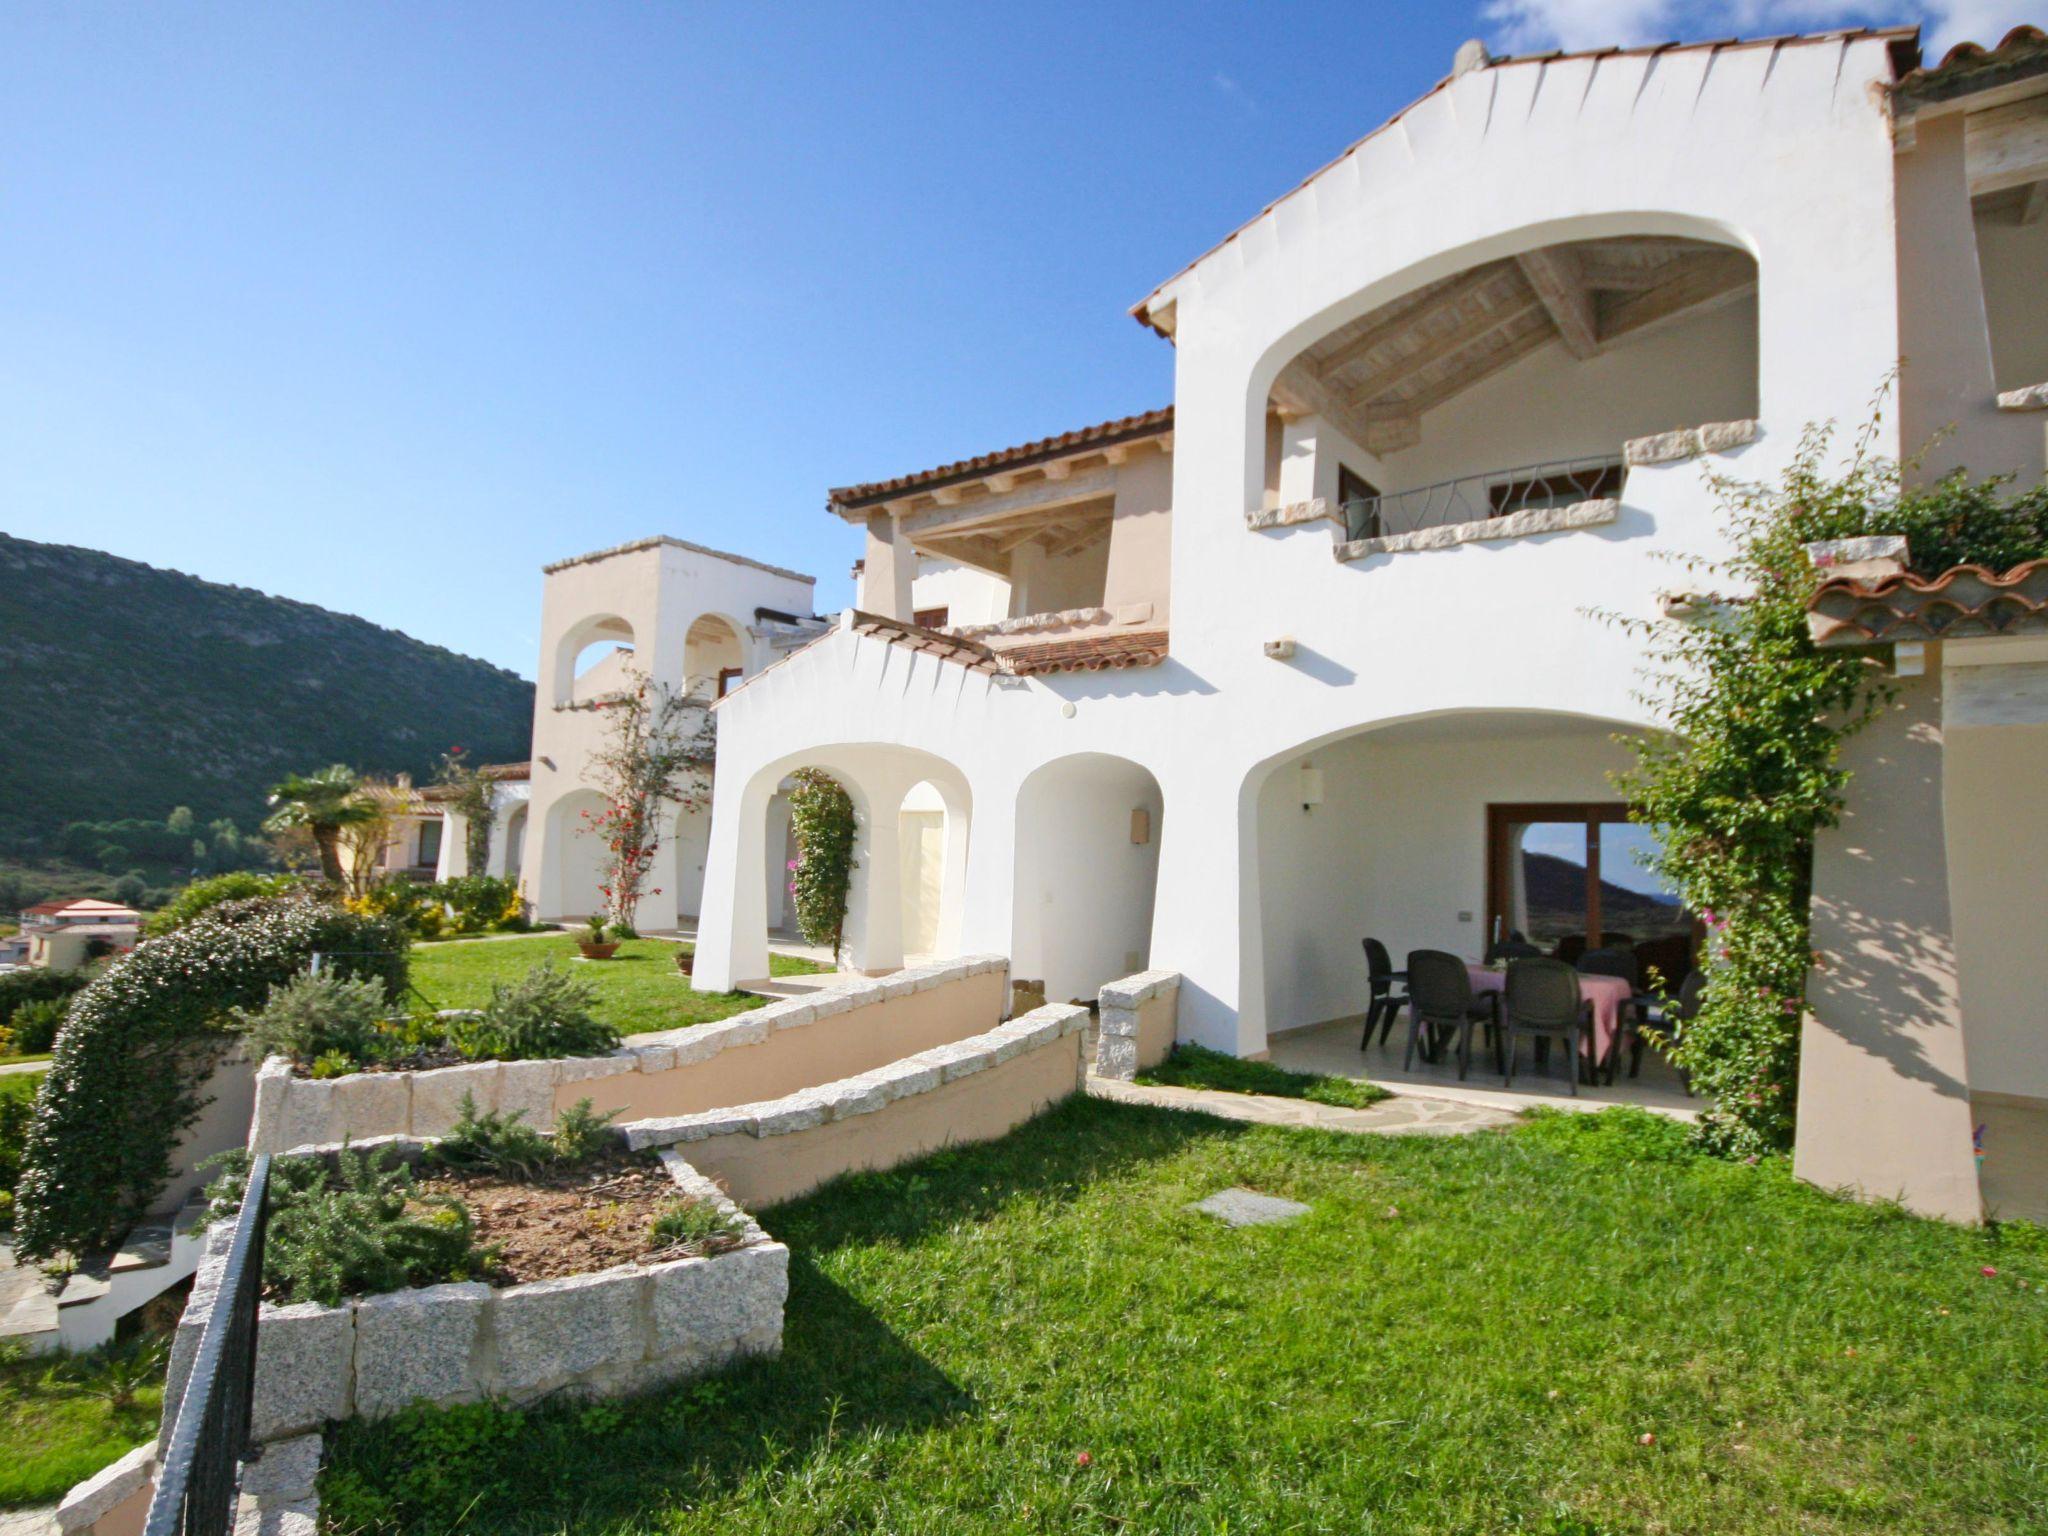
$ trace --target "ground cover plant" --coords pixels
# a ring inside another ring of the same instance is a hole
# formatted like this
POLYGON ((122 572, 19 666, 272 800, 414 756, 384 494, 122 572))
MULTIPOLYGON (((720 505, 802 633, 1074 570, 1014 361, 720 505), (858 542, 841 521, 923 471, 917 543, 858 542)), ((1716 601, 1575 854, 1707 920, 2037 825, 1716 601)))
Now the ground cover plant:
MULTIPOLYGON (((612 959, 600 962, 581 962, 575 936, 557 934, 525 938, 441 944, 417 951, 413 958, 413 985, 434 1008, 477 1008, 489 1000, 493 986, 513 979, 535 966, 551 960, 591 986, 595 994, 593 1016, 625 1035, 672 1029, 720 1019, 764 1004, 765 1000, 749 994, 696 992, 675 967, 676 944, 658 940, 626 940, 612 959)), ((816 974, 827 968, 800 958, 771 954, 770 969, 773 976, 816 974)))
POLYGON ((164 1360, 160 1341, 146 1336, 76 1357, 31 1356, 14 1345, 0 1343, 0 1509, 55 1502, 69 1489, 156 1434, 161 1407, 164 1360))
POLYGON ((1159 1064, 1138 1074, 1140 1084, 1215 1090, 1301 1099, 1337 1107, 1364 1108, 1391 1096, 1388 1090, 1375 1084, 1354 1079, 1287 1070, 1272 1064, 1235 1057, 1193 1044, 1181 1043, 1159 1064))
POLYGON ((0 1074, 0 1230, 12 1226, 15 1188, 19 1178, 28 1127, 40 1074, 30 1073, 0 1074))
POLYGON ((1964 1230, 1838 1201, 1793 1183, 1776 1160, 1751 1167, 1691 1151, 1681 1127, 1634 1112, 1542 1117, 1507 1133, 1407 1140, 1228 1124, 1203 1116, 1077 1098, 1001 1141, 854 1178, 760 1215, 793 1252, 784 1355, 630 1403, 428 1410, 339 1431, 322 1492, 332 1530, 407 1532, 1094 1532, 1765 1533, 2023 1532, 2048 1526, 2043 1427, 2048 1421, 2048 1259, 2035 1232, 1964 1230), (1311 1214, 1288 1226, 1230 1229, 1186 1207, 1233 1184, 1307 1202, 1311 1214))

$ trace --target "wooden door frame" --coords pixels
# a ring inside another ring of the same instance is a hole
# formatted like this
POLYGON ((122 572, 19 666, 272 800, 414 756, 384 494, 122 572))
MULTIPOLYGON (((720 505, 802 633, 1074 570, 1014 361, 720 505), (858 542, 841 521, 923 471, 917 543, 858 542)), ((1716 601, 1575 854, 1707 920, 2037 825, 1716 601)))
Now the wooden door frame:
MULTIPOLYGON (((1601 854, 1600 825, 1629 822, 1631 807, 1625 802, 1508 802, 1487 804, 1486 849, 1487 908, 1485 928, 1485 949, 1490 952, 1498 919, 1504 919, 1510 910, 1509 883, 1510 864, 1504 842, 1509 825, 1535 823, 1579 823, 1587 829, 1587 899, 1586 928, 1588 947, 1597 947, 1605 929, 1600 904, 1601 854)), ((1503 921, 1500 926, 1504 938, 1509 925, 1503 921)))

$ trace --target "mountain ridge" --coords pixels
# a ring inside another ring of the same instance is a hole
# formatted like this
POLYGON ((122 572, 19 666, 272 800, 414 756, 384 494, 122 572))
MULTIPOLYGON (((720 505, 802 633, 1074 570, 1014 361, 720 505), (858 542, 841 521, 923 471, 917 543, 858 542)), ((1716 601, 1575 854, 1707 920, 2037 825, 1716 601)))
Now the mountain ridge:
POLYGON ((267 787, 286 774, 344 761, 362 772, 430 774, 444 751, 460 744, 474 761, 518 760, 529 752, 534 686, 509 671, 348 614, 78 546, 39 543, 0 532, 0 829, 0 842, 28 850, 47 844, 68 821, 163 815, 184 804, 202 821, 229 816, 246 828, 259 819, 267 787))

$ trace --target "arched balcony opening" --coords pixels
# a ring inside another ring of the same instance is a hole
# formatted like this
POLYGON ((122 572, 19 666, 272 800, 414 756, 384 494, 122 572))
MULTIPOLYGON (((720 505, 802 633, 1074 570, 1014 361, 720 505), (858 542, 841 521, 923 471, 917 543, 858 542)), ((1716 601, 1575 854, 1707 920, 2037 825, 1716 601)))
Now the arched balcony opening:
POLYGON ((558 707, 590 704, 626 689, 636 653, 635 631, 629 621, 616 615, 598 615, 584 620, 565 631, 555 650, 555 702, 558 707))
POLYGON ((704 614, 693 621, 686 633, 684 653, 685 688, 694 697, 708 700, 721 697, 743 678, 746 664, 745 650, 739 627, 732 621, 718 614, 704 614))
POLYGON ((1757 264, 1747 251, 1693 236, 1602 234, 1484 260, 1344 319, 1302 347, 1279 371, 1266 402, 1262 504, 1266 511, 1319 500, 1344 517, 1349 539, 1376 539, 1621 498, 1626 475, 1624 443, 1681 428, 1754 419, 1758 412, 1757 264))

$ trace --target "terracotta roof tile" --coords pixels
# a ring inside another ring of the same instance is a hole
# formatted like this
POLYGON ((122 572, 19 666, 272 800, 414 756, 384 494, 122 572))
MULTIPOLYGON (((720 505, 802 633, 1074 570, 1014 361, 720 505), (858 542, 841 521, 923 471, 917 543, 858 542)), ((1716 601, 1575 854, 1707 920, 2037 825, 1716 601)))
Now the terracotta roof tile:
POLYGON ((840 515, 910 491, 978 477, 1000 468, 1021 466, 1061 457, 1076 452, 1161 434, 1172 429, 1174 411, 1170 406, 1116 419, 895 478, 838 488, 828 492, 828 509, 840 515))
POLYGON ((1966 40, 1951 47, 1938 64, 1928 67, 1920 61, 1917 45, 1913 50, 1892 90, 1907 106, 1948 100, 2048 72, 2048 33, 2028 24, 2013 27, 1993 49, 1966 40))
POLYGON ((1168 630, 1152 630, 1103 633, 1072 638, 1005 647, 998 654, 1006 672, 1022 676, 1071 671, 1103 671, 1160 665, 1168 655, 1168 630))
MULTIPOLYGON (((495 782, 525 782, 531 779, 531 761, 512 763, 479 765, 477 772, 486 779, 495 782)), ((448 800, 452 792, 442 785, 431 785, 419 791, 419 798, 428 801, 448 800)))
POLYGON ((1808 605, 1808 626, 1816 646, 1842 648, 1893 642, 2048 632, 2048 559, 2021 564, 2002 575, 1976 564, 1955 567, 1932 579, 1908 573, 1874 578, 1843 577, 1822 583, 1808 605))

